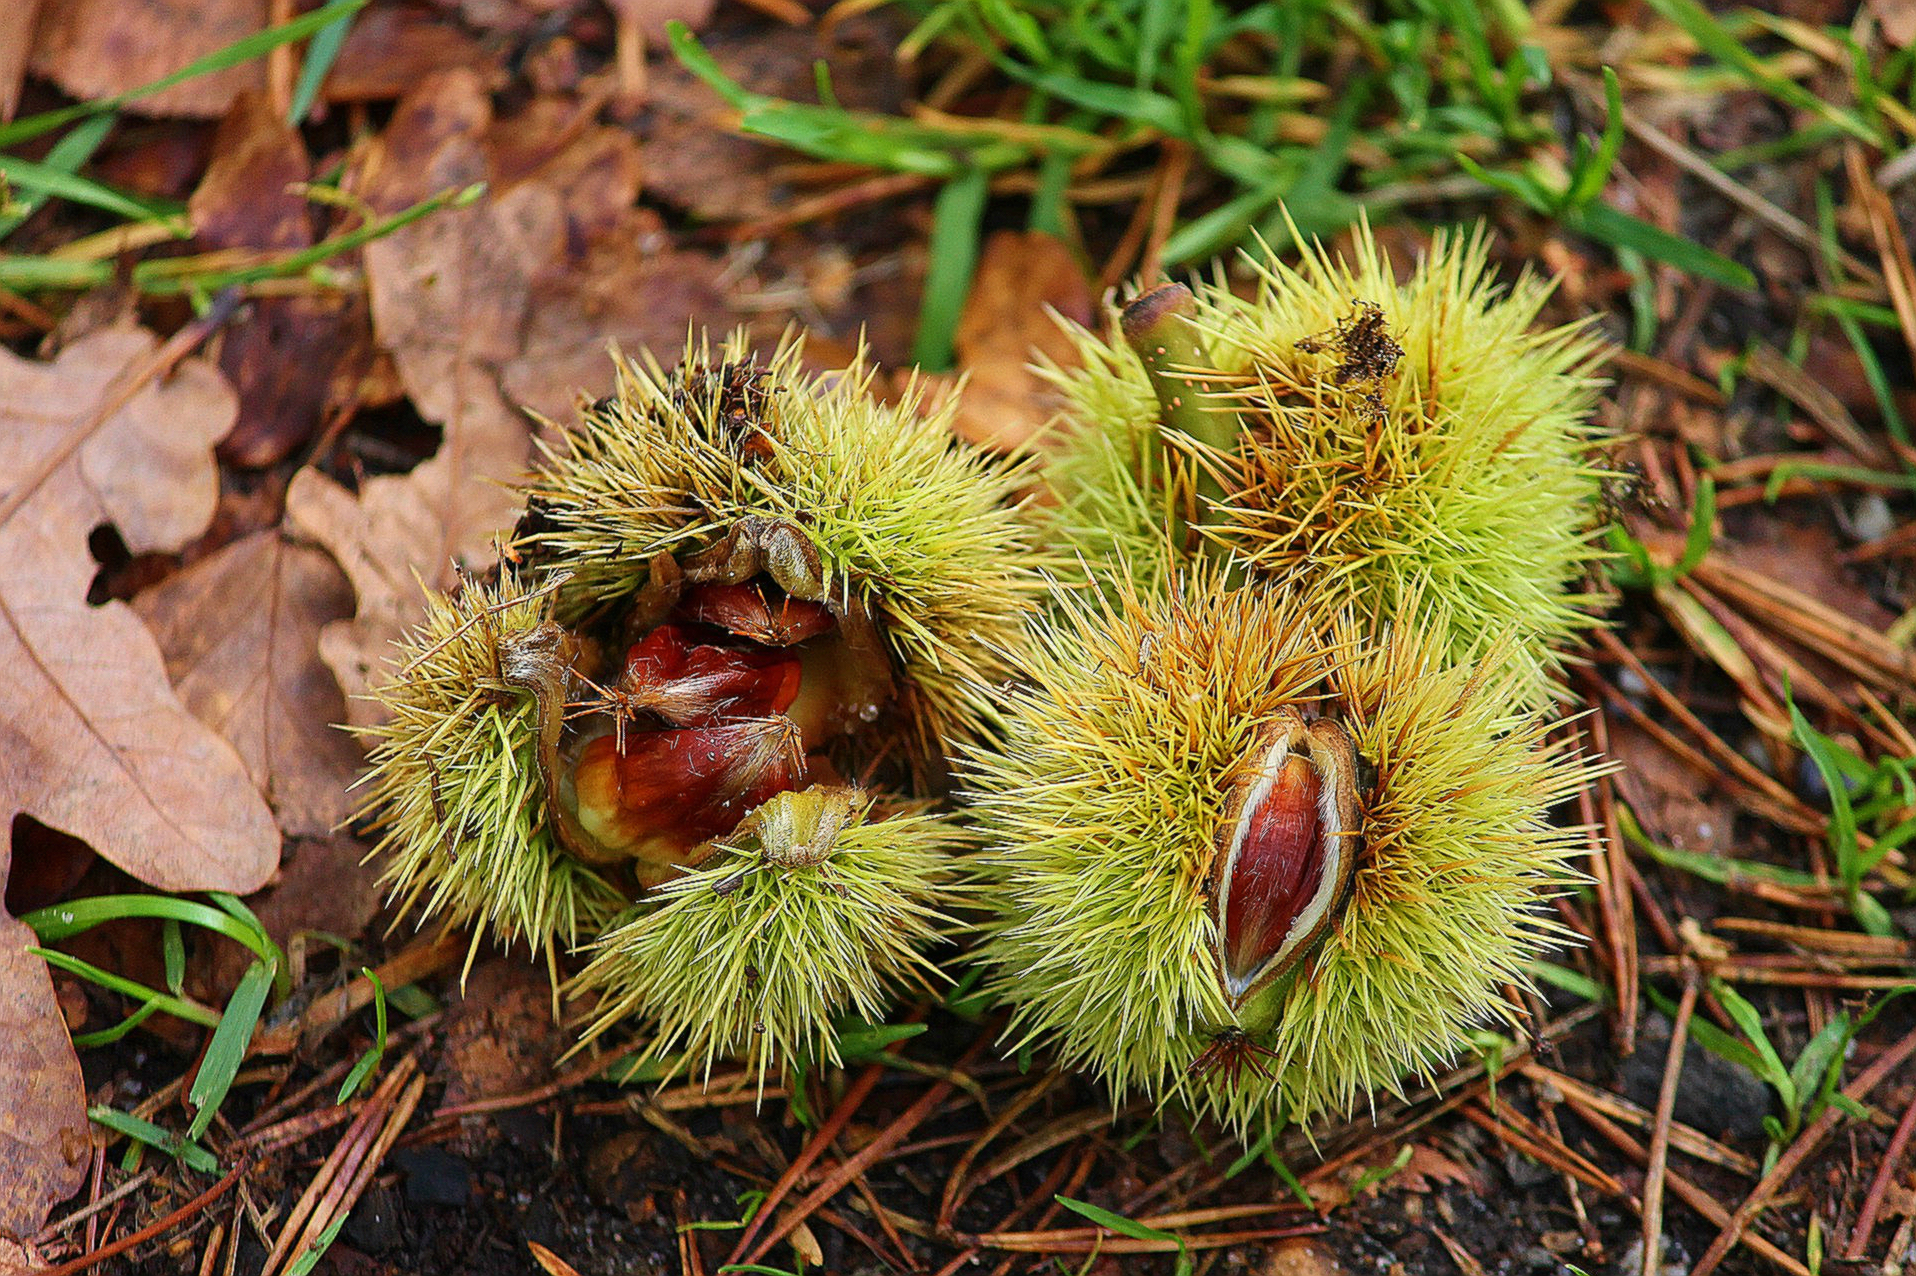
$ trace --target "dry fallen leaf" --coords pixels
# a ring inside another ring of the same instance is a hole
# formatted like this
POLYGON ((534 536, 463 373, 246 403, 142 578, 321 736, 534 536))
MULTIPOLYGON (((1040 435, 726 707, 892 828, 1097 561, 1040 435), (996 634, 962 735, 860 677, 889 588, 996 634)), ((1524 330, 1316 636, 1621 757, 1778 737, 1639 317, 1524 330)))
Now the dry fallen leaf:
POLYGON ((174 575, 136 599, 134 606, 158 640, 177 694, 193 714, 232 743, 288 837, 323 837, 351 811, 348 788, 361 762, 360 750, 336 725, 346 710, 334 678, 318 659, 317 644, 322 627, 352 613, 352 593, 343 575, 325 551, 293 544, 271 530, 243 538, 174 575))
POLYGON ((501 50, 489 42, 478 40, 433 8, 410 5, 378 5, 357 13, 336 62, 322 87, 321 96, 328 103, 389 102, 402 96, 433 74, 465 66, 481 75, 488 87, 497 88, 506 81, 501 50))
POLYGON ((954 427, 962 437, 983 446, 1007 450, 1024 444, 1046 425, 1057 409, 1055 392, 1028 366, 1041 356, 1065 367, 1076 366, 1076 350, 1057 317, 1089 325, 1095 300, 1090 284, 1075 257, 1059 239, 1041 232, 997 231, 989 238, 955 335, 958 369, 968 375, 954 427))
MULTIPOLYGON (((135 613, 119 601, 91 608, 85 598, 96 567, 87 547, 91 531, 111 524, 134 551, 176 551, 208 523, 218 494, 211 447, 233 422, 235 399, 215 369, 200 359, 186 360, 163 380, 157 341, 138 328, 118 327, 83 336, 51 363, 34 362, 0 349, 0 659, 9 674, 0 687, 0 865, 8 868, 17 813, 83 839, 118 866, 160 889, 252 891, 268 877, 278 858, 279 834, 232 747, 192 717, 174 696, 154 640, 135 613)), ((23 951, 33 938, 19 922, 0 917, 0 1135, 0 1229, 30 1236, 52 1204, 78 1188, 88 1145, 80 1073, 44 963, 23 951)))
MULTIPOLYGON (((249 302, 242 319, 220 335, 218 362, 240 396, 240 423, 220 446, 221 457, 242 468, 262 468, 279 463, 317 432, 336 378, 317 373, 344 364, 361 368, 370 356, 370 335, 363 302, 354 293, 330 291, 309 295, 256 297, 249 302), (286 358, 287 350, 300 351, 299 359, 286 358)), ((313 210, 296 185, 310 177, 310 161, 303 140, 262 93, 240 94, 214 136, 211 161, 187 206, 199 248, 295 251, 314 242, 313 210)))
POLYGON ((1881 25, 1884 37, 1890 45, 1898 49, 1907 48, 1912 42, 1916 42, 1916 6, 1912 6, 1905 0, 1870 0, 1869 7, 1875 14, 1881 25))
MULTIPOLYGON (((30 69, 53 80, 69 95, 82 100, 110 96, 144 85, 266 27, 269 0, 69 0, 45 7, 36 30, 30 69)), ((256 59, 198 77, 136 100, 128 109, 147 115, 215 118, 223 113, 242 89, 265 87, 265 61, 256 59)))
MULTIPOLYGON (((503 484, 519 476, 529 458, 530 434, 522 414, 507 402, 500 385, 500 365, 517 353, 533 265, 562 249, 565 218, 557 196, 544 187, 526 186, 504 196, 443 210, 368 246, 365 255, 376 337, 393 355, 402 382, 421 415, 445 428, 440 451, 407 474, 369 478, 355 497, 318 473, 300 472, 288 491, 288 521, 329 550, 344 569, 359 601, 355 618, 326 626, 319 650, 349 696, 348 717, 357 724, 374 720, 370 705, 359 699, 393 641, 424 613, 417 578, 442 589, 454 583, 456 564, 480 565, 489 560, 494 537, 512 526, 519 502, 503 484)), ((463 188, 486 177, 486 159, 478 139, 491 118, 481 82, 470 71, 452 71, 429 80, 402 103, 386 133, 373 144, 362 168, 362 194, 381 212, 395 211, 446 188, 463 188)))
POLYGON ((0 122, 11 121, 16 110, 32 42, 32 37, 41 0, 17 0, 0 10, 0 122))
MULTIPOLYGON (((51 1207, 78 1191, 84 1180, 90 1149, 83 1080, 44 960, 25 951, 37 941, 27 926, 0 913, 0 1075, 7 1079, 0 1097, 0 1235, 31 1236, 41 1227, 51 1207)), ((0 878, 4 878, 8 855, 0 850, 0 878)))
POLYGON ((117 601, 90 608, 85 597, 96 568, 87 546, 93 528, 112 524, 134 552, 177 550, 207 525, 218 493, 210 446, 232 425, 234 397, 215 369, 199 359, 185 360, 167 381, 150 376, 157 343, 145 331, 123 326, 90 334, 45 365, 0 351, 0 642, 0 774, 0 815, 23 813, 84 840, 121 868, 160 889, 251 891, 263 882, 276 864, 279 840, 272 818, 231 746, 192 717, 173 694, 155 641, 132 610, 117 601))

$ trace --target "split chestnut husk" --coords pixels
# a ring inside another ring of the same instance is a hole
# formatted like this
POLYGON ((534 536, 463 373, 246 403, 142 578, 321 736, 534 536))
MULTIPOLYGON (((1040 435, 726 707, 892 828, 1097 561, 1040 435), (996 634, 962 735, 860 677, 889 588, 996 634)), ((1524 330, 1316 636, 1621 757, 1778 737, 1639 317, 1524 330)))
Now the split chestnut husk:
POLYGON ((954 443, 943 415, 874 400, 862 365, 830 378, 805 374, 791 342, 760 366, 736 340, 718 350, 694 344, 678 371, 623 361, 616 395, 588 407, 530 481, 528 514, 503 577, 436 600, 379 694, 392 716, 376 730, 367 812, 383 831, 389 889, 409 910, 551 952, 594 946, 589 975, 578 987, 605 1000, 595 1033, 628 1016, 658 1020, 661 1042, 684 1041, 706 1061, 746 1046, 760 1063, 815 1052, 836 1015, 877 1013, 892 990, 924 981, 963 834, 925 802, 944 786, 950 745, 976 737, 990 719, 985 686, 1005 680, 1044 579, 1017 505, 1021 468, 954 443), (703 997, 663 980, 652 962, 662 952, 681 964, 675 976, 706 983, 703 997), (791 956, 811 944, 811 967, 791 956))
POLYGON ((1514 704, 1511 683, 1525 672, 1492 652, 1475 668, 1445 661, 1443 612, 1418 610, 1370 635, 1346 613, 1317 614, 1309 597, 1258 584, 1234 586, 1215 570, 1147 595, 1120 581, 1092 601, 1070 601, 1038 629, 1029 685, 1005 692, 1003 742, 972 754, 968 786, 981 837, 979 902, 993 912, 980 953, 990 990, 1011 1006, 1011 1041, 1045 1045, 1127 1094, 1181 1100, 1242 1130, 1261 1119, 1310 1120, 1444 1067, 1483 1018, 1507 1011, 1501 994, 1557 931, 1542 909, 1550 894, 1574 882, 1584 832, 1551 826, 1549 811, 1585 783, 1590 770, 1514 704))

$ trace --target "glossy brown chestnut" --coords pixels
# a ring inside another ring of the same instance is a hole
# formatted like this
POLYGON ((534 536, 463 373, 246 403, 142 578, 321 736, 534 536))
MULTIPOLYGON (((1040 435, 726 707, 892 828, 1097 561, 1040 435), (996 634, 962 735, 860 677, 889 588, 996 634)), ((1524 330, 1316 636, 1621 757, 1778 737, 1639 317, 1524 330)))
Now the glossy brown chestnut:
POLYGON ((1231 794, 1219 840, 1219 856, 1213 877, 1213 904, 1218 938, 1217 969, 1225 996, 1237 1008, 1303 959, 1333 924, 1349 887, 1361 833, 1355 748, 1342 726, 1328 717, 1307 722, 1296 711, 1284 710, 1264 737, 1231 794))

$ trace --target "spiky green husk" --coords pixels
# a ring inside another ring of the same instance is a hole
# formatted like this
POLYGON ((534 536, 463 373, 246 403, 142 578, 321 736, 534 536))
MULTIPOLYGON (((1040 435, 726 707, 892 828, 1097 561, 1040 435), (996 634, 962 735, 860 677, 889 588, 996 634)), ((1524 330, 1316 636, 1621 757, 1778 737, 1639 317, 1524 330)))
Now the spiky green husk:
POLYGON ((536 744, 536 710, 532 696, 502 680, 502 651, 548 624, 550 603, 509 577, 495 585, 470 584, 454 595, 431 595, 426 617, 395 651, 392 673, 373 693, 391 717, 363 733, 372 741, 362 814, 382 834, 374 852, 387 856, 382 882, 401 910, 491 936, 503 943, 524 939, 538 952, 569 948, 626 906, 624 896, 558 847, 547 828, 536 744))
POLYGON ((720 1058, 743 1058, 759 1071, 805 1059, 838 1064, 834 1021, 849 1013, 875 1022, 900 990, 927 988, 942 976, 924 954, 950 922, 940 911, 954 900, 954 857, 970 840, 950 819, 915 804, 881 819, 866 797, 820 863, 792 865, 748 835, 710 864, 660 889, 655 907, 633 914, 606 932, 573 987, 576 994, 600 994, 588 1040, 636 1017, 658 1025, 640 1061, 677 1058, 676 1068, 706 1075, 720 1058))
POLYGON ((972 798, 985 841, 983 903, 997 913, 980 952, 992 990, 1013 1007, 1012 1038, 1053 1045, 1064 1064, 1089 1068, 1120 1092, 1181 1099, 1242 1129, 1262 1113, 1307 1120, 1441 1067, 1464 1043, 1466 1028, 1499 1009, 1501 983, 1525 984, 1524 963, 1556 935, 1539 903, 1571 880, 1582 834, 1549 826, 1547 811, 1585 781, 1582 765, 1542 740, 1541 729, 1510 707, 1519 668, 1494 660, 1475 670, 1448 665, 1439 639, 1446 617, 1433 613, 1395 625, 1375 643, 1344 622, 1327 623, 1297 596, 1259 585, 1228 589, 1214 571, 1159 601, 1119 584, 1113 601, 1069 603, 1039 630, 1028 687, 1007 693, 1005 743, 970 756, 972 798), (1336 712, 1378 779, 1361 797, 1363 841, 1348 908, 1297 979, 1234 1014, 1220 990, 1212 954, 1216 931, 1205 889, 1229 792, 1262 732, 1284 705, 1336 712), (1199 1063, 1221 1033, 1237 1029, 1249 1043, 1234 1069, 1199 1063))
MULTIPOLYGON (((828 597, 857 598, 874 610, 911 689, 912 712, 927 741, 970 737, 982 727, 988 705, 980 689, 1013 674, 1007 658, 1043 591, 1042 561, 1017 507, 1030 475, 1023 466, 953 442, 948 409, 925 412, 916 385, 888 404, 871 394, 872 367, 862 361, 841 373, 814 376, 801 369, 799 344, 787 340, 765 366, 763 433, 751 438, 766 454, 745 461, 722 419, 725 394, 716 383, 692 384, 652 362, 621 362, 616 394, 587 412, 562 448, 549 453, 530 490, 549 527, 529 538, 536 550, 575 574, 565 589, 562 615, 629 596, 647 584, 646 563, 656 553, 686 554, 712 544, 748 516, 786 519, 802 527, 820 556, 828 597)), ((687 351, 686 367, 706 368, 744 358, 742 338, 735 337, 715 356, 702 342, 687 351)))
POLYGON ((1082 369, 1053 374, 1070 404, 1050 476, 1062 502, 1050 520, 1057 535, 1096 564, 1117 551, 1153 579, 1151 544, 1196 504, 1203 538, 1272 577, 1289 577, 1332 609, 1391 618, 1413 594, 1442 599, 1452 616, 1446 651, 1459 660, 1482 654, 1484 634, 1513 633, 1519 641, 1508 657, 1529 668, 1523 699, 1540 704, 1563 643, 1588 620, 1589 601, 1573 588, 1596 552, 1591 539, 1602 472, 1593 463, 1594 370, 1602 345, 1585 325, 1532 330, 1551 285, 1526 274, 1501 296, 1489 270, 1486 239, 1439 236, 1404 284, 1397 284, 1388 256, 1361 226, 1348 262, 1313 246, 1294 269, 1272 259, 1258 260, 1255 295, 1240 299, 1221 281, 1199 287, 1191 319, 1208 354, 1205 381, 1233 404, 1244 428, 1235 447, 1217 450, 1159 425, 1160 405, 1142 363, 1116 336, 1081 335, 1082 369), (1336 334, 1361 302, 1376 303, 1403 357, 1392 373, 1337 382, 1336 334), (1222 495, 1194 495, 1191 483, 1167 482, 1166 446, 1202 466, 1222 495))

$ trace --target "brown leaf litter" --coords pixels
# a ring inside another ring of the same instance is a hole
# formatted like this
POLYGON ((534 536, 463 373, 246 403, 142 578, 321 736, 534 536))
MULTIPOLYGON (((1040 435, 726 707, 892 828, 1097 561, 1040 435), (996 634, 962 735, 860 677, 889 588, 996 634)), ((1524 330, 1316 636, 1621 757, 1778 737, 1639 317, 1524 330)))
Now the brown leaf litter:
MULTIPOLYGON (((235 399, 216 370, 202 360, 178 358, 144 330, 123 326, 93 333, 68 346, 52 364, 0 352, 0 530, 0 657, 10 672, 0 691, 0 817, 24 814, 88 842, 99 854, 159 889, 252 891, 262 884, 278 860, 279 832, 231 746, 187 712, 169 684, 158 647, 136 614, 121 602, 89 607, 85 595, 96 568, 87 547, 92 529, 110 524, 134 550, 177 551, 203 529, 213 513, 217 487, 211 448, 234 421, 235 399)), ((78 1189, 89 1143, 80 1074, 43 961, 26 955, 32 932, 0 914, 0 1074, 9 1078, 0 1107, 0 1178, 12 1185, 0 1204, 0 1228, 30 1235, 51 1205, 78 1189)), ((11 865, 10 835, 0 846, 0 865, 11 865)))

